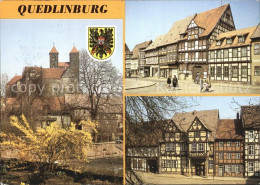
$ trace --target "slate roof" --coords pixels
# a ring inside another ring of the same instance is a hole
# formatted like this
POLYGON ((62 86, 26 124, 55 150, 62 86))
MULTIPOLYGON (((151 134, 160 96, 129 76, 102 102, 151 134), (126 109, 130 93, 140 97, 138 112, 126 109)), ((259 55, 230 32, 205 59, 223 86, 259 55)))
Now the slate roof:
POLYGON ((216 40, 211 45, 209 49, 211 50, 214 49, 228 48, 233 47, 245 46, 250 44, 251 42, 251 37, 252 35, 255 31, 257 27, 255 26, 253 27, 251 27, 238 30, 231 31, 219 34, 216 40), (245 42, 238 43, 238 36, 246 36, 246 38, 245 42), (228 38, 232 38, 233 40, 232 44, 226 44, 226 39, 228 38), (220 41, 221 39, 222 43, 220 46, 218 46, 216 44, 219 39, 220 41))
POLYGON ((133 50, 133 52, 132 50, 133 54, 131 58, 131 59, 135 59, 139 58, 139 53, 140 49, 144 49, 149 46, 150 43, 151 45, 152 41, 153 40, 148 40, 150 41, 146 41, 136 45, 133 50))
POLYGON ((260 128, 260 106, 258 105, 252 105, 250 106, 241 106, 241 118, 243 123, 243 127, 246 128, 260 128))
POLYGON ((125 42, 125 53, 130 52, 129 48, 125 42))
POLYGON ((12 85, 16 84, 16 82, 22 79, 22 76, 15 76, 5 85, 12 85))
POLYGON ((243 134, 243 130, 242 121, 239 119, 221 119, 219 122, 216 135, 216 139, 224 139, 228 140, 233 139, 244 139, 243 134))
POLYGON ((260 38, 260 23, 259 23, 254 33, 252 34, 251 39, 253 39, 260 38))

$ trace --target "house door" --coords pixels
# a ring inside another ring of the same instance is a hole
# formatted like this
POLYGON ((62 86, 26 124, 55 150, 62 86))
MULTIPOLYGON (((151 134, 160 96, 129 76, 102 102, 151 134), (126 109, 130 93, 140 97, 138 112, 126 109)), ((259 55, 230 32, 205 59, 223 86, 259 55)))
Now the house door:
POLYGON ((158 169, 157 161, 155 160, 149 160, 147 161, 148 169, 149 171, 153 173, 157 173, 158 169))
POLYGON ((205 166, 203 165, 197 165, 196 168, 196 175, 200 176, 204 176, 205 174, 205 166))
POLYGON ((219 167, 218 170, 218 176, 223 176, 223 167, 219 167))

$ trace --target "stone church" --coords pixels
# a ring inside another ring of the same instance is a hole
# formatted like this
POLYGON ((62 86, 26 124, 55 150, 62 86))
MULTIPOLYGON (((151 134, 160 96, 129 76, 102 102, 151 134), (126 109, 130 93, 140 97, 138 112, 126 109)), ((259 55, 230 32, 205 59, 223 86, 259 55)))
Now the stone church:
POLYGON ((22 75, 13 77, 7 84, 6 89, 7 93, 7 97, 16 97, 20 94, 25 92, 30 95, 34 94, 39 96, 50 97, 57 96, 61 96, 65 94, 69 94, 78 92, 79 70, 79 52, 74 45, 72 49, 69 54, 69 62, 59 62, 59 53, 54 45, 49 54, 49 60, 50 66, 49 68, 37 67, 25 67, 22 75))

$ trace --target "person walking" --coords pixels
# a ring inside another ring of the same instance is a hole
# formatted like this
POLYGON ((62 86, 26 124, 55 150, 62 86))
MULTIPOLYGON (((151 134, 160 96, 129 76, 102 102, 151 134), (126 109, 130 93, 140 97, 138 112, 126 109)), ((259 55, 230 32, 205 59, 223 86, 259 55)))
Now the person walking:
POLYGON ((200 83, 200 92, 202 92, 204 84, 203 77, 204 76, 201 76, 200 83))
POLYGON ((171 77, 170 75, 167 79, 167 89, 170 90, 171 88, 171 77))
POLYGON ((175 74, 174 77, 172 81, 173 85, 174 90, 176 88, 178 84, 178 80, 175 74))

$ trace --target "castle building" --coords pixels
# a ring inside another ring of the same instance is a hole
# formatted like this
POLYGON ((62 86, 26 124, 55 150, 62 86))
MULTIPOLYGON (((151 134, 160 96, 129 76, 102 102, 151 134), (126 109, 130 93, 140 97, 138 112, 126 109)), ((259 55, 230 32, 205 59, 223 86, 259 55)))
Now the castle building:
MULTIPOLYGON (((145 134, 138 136, 128 128, 126 142, 126 165, 133 170, 157 173, 169 173, 187 175, 191 176, 195 175, 200 176, 243 177, 260 176, 259 169, 260 155, 259 135, 260 111, 259 106, 242 106, 240 116, 238 112, 236 119, 219 119, 219 110, 206 110, 180 113, 176 113, 171 120, 160 121, 161 128, 155 128, 151 135, 145 134)), ((143 125, 149 129, 149 122, 143 125)), ((129 123, 128 127, 132 127, 129 123)))

